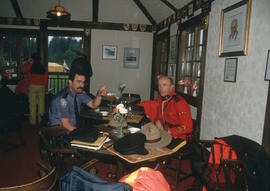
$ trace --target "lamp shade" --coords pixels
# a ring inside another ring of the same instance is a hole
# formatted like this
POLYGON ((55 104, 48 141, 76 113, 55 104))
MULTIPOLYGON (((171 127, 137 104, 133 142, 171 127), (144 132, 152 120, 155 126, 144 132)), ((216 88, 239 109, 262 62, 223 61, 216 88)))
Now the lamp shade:
POLYGON ((47 12, 47 18, 61 20, 70 20, 70 16, 71 16, 69 12, 68 12, 66 8, 65 8, 59 4, 59 5, 53 7, 48 11, 47 12))

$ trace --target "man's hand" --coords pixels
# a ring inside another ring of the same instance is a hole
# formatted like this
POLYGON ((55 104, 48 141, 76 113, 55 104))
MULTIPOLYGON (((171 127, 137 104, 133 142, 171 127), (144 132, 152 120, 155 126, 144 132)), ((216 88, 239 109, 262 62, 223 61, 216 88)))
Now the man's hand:
POLYGON ((159 120, 155 122, 156 127, 158 127, 158 128, 163 130, 164 128, 160 120, 159 120))
POLYGON ((109 85, 110 84, 106 84, 104 85, 98 90, 97 95, 98 96, 103 96, 107 95, 107 88, 109 85))

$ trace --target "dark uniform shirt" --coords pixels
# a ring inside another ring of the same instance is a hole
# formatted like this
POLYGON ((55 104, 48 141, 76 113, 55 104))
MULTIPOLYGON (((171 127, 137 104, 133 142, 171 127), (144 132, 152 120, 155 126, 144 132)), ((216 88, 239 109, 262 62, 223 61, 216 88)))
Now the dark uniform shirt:
MULTIPOLYGON (((72 125, 76 126, 76 118, 74 106, 74 98, 75 94, 74 94, 70 91, 69 87, 66 87, 55 96, 52 101, 50 106, 49 113, 49 121, 51 126, 58 125, 62 124, 61 123, 60 118, 69 118, 72 125)), ((82 103, 87 104, 91 101, 91 98, 84 92, 80 94, 77 94, 77 102, 79 113, 80 111, 80 107, 82 103)))

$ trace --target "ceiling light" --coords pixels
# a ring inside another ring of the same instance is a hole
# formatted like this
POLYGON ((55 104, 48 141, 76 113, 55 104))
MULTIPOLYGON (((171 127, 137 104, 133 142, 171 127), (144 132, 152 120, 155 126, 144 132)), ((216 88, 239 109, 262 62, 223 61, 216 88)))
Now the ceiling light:
POLYGON ((71 16, 69 12, 68 13, 67 9, 60 5, 60 0, 58 0, 58 5, 53 7, 48 11, 47 12, 47 18, 61 20, 70 20, 70 16, 71 16))

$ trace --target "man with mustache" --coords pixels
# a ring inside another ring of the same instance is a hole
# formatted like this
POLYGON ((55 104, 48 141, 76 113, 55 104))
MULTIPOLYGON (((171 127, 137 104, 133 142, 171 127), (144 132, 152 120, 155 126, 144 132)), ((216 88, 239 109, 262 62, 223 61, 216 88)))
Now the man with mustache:
POLYGON ((98 90, 97 95, 95 99, 91 99, 84 91, 86 76, 85 70, 73 69, 75 70, 70 71, 69 78, 69 86, 65 88, 56 95, 53 99, 50 106, 49 113, 49 121, 51 126, 62 126, 68 130, 71 131, 75 130, 78 126, 80 109, 81 104, 84 104, 92 108, 96 108, 100 105, 102 97, 108 93, 106 89, 108 85, 107 84, 103 86, 98 90))

